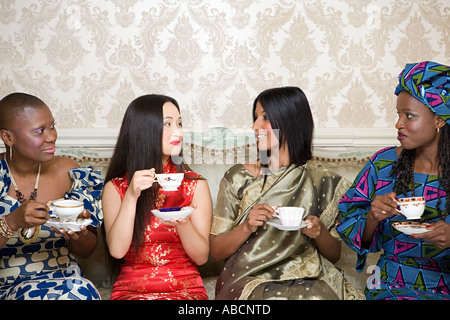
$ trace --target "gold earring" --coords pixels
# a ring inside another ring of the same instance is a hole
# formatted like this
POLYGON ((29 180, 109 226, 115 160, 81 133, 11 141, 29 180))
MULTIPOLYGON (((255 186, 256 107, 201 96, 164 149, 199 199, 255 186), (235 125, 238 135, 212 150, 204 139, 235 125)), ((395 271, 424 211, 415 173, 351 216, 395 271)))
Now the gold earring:
POLYGON ((11 163, 12 159, 12 144, 10 147, 9 153, 9 157, 10 159, 9 160, 11 163))

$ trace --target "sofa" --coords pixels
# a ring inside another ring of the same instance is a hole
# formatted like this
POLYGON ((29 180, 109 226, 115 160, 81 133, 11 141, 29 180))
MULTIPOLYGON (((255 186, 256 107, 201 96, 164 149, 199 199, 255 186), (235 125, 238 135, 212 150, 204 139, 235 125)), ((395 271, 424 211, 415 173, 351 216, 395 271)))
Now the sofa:
MULTIPOLYGON (((99 239, 97 247, 92 256, 86 259, 78 258, 84 275, 93 282, 100 292, 102 299, 108 300, 111 293, 113 281, 108 275, 106 258, 101 232, 98 232, 99 239)), ((352 181, 356 175, 367 161, 368 155, 373 151, 350 153, 339 153, 337 156, 329 157, 330 153, 324 152, 328 157, 321 156, 320 150, 316 150, 314 159, 312 161, 319 163, 352 181)), ((360 290, 364 290, 367 280, 378 260, 379 254, 370 254, 367 263, 366 269, 361 273, 355 272, 356 260, 356 254, 343 243, 342 247, 341 260, 335 265, 345 272, 347 279, 360 290)), ((227 169, 232 165, 234 161, 211 161, 211 157, 208 163, 203 162, 199 164, 190 164, 190 167, 196 172, 200 173, 208 180, 213 200, 214 206, 220 180, 227 169)), ((82 166, 90 165, 105 174, 109 163, 109 157, 101 157, 102 153, 90 153, 87 157, 85 152, 72 152, 63 152, 63 155, 72 157, 82 166)), ((204 265, 199 267, 209 298, 214 300, 215 294, 215 285, 217 277, 221 270, 222 262, 214 261, 211 259, 204 265)))

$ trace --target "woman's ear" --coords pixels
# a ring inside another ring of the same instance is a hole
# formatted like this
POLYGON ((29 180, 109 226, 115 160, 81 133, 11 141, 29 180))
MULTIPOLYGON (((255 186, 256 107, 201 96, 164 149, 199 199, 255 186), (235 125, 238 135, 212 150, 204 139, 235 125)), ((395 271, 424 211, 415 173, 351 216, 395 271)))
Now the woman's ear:
POLYGON ((0 136, 5 145, 10 146, 14 143, 13 142, 12 136, 10 131, 5 129, 1 129, 0 132, 0 136))
POLYGON ((437 119, 436 129, 439 130, 444 126, 446 125, 446 123, 443 119, 438 116, 437 117, 436 115, 437 119))

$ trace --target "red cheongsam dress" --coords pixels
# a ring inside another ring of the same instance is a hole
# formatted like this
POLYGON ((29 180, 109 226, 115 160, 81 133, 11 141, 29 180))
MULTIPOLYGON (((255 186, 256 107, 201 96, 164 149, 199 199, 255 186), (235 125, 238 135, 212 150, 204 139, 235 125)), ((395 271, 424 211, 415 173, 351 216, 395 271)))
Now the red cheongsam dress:
MULTIPOLYGON (((185 251, 182 244, 176 228, 165 224, 156 218, 153 214, 149 213, 151 218, 145 232, 145 241, 140 246, 136 256, 132 244, 129 249, 120 268, 120 272, 114 285, 111 300, 207 300, 208 297, 196 265, 185 251)), ((191 171, 185 171, 185 177, 177 191, 166 192, 159 188, 157 204, 157 208, 183 207, 190 206, 197 184, 197 180, 188 179, 186 176, 199 178, 199 175, 191 171)), ((128 183, 126 177, 119 177, 112 180, 122 199, 128 187, 128 183)), ((163 167, 165 173, 176 173, 176 167, 170 160, 163 167)))

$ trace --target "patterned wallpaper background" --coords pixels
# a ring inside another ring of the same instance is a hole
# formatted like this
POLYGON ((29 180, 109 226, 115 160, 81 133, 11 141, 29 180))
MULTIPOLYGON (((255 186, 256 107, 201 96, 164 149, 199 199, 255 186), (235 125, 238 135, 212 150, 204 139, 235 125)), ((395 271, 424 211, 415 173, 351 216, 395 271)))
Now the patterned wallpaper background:
POLYGON ((427 60, 450 64, 450 0, 381 0, 377 1, 343 0, 330 1, 322 0, 92 0, 0 0, 0 98, 14 91, 24 91, 37 95, 49 105, 56 119, 58 128, 119 128, 126 106, 137 96, 148 93, 160 93, 173 96, 181 105, 185 128, 202 129, 220 126, 232 129, 250 128, 252 124, 251 112, 252 102, 258 93, 269 87, 291 85, 301 86, 309 98, 317 128, 392 128, 396 120, 394 87, 399 73, 406 63, 427 60))

